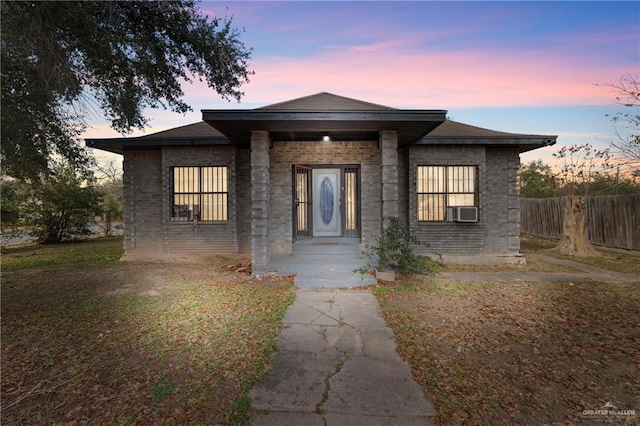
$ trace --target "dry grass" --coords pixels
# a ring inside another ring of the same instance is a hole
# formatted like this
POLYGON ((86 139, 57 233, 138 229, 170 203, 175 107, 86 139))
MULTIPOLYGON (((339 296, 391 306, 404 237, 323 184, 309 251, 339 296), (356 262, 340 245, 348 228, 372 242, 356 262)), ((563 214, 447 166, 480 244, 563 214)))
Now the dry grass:
POLYGON ((120 238, 46 247, 37 246, 4 251, 2 282, 2 424, 240 424, 248 422, 248 389, 267 372, 283 315, 295 296, 290 282, 253 282, 245 275, 229 272, 220 258, 213 264, 122 264, 118 262, 122 244, 120 238))
POLYGON ((552 249, 557 245, 556 241, 528 236, 521 236, 521 250, 525 255, 529 253, 539 253, 544 255, 561 259, 570 260, 604 269, 623 273, 640 275, 640 255, 606 250, 599 248, 596 250, 601 254, 598 257, 578 258, 563 255, 552 249))
POLYGON ((394 286, 382 286, 375 289, 387 322, 395 331, 400 353, 410 364, 416 379, 433 399, 438 412, 437 423, 443 425, 546 424, 567 425, 613 420, 605 416, 586 418, 582 410, 600 410, 608 401, 622 410, 636 410, 637 415, 617 418, 637 424, 640 419, 640 373, 637 366, 640 362, 640 283, 630 284, 591 283, 587 284, 520 282, 469 282, 434 281, 422 283, 403 282, 394 286))
POLYGON ((455 264, 448 264, 438 270, 441 272, 486 272, 507 273, 511 272, 516 273, 539 272, 581 272, 580 270, 567 266, 550 263, 543 260, 527 256, 525 264, 507 264, 485 265, 455 264))

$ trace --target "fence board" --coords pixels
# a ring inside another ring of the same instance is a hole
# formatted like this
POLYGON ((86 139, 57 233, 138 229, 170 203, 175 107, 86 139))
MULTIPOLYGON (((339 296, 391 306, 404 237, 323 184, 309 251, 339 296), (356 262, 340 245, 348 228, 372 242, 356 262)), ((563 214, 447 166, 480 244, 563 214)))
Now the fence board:
MULTIPOLYGON (((640 194, 628 194, 624 195, 587 197, 587 215, 590 241, 594 244, 608 247, 635 250, 640 250, 640 194)), ((562 232, 563 208, 566 197, 559 198, 537 199, 521 198, 521 228, 522 232, 535 236, 551 238, 560 238, 562 232)))

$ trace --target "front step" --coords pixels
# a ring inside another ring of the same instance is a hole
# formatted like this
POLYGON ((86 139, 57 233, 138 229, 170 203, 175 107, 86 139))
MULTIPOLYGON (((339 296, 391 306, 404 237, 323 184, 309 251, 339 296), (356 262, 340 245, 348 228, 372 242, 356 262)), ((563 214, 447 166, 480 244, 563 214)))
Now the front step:
POLYGON ((364 275, 353 271, 366 266, 366 259, 360 258, 359 239, 335 238, 315 238, 309 240, 299 241, 294 246, 294 253, 290 255, 273 255, 267 269, 280 275, 287 275, 296 274, 294 285, 302 287, 357 287, 377 284, 376 278, 368 274, 364 275))

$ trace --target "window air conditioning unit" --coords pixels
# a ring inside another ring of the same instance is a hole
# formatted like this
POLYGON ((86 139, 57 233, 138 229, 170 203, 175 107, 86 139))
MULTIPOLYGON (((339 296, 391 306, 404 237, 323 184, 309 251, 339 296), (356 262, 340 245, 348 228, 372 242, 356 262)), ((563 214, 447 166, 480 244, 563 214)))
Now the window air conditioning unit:
POLYGON ((478 207, 447 207, 447 221, 454 222, 478 222, 478 207))

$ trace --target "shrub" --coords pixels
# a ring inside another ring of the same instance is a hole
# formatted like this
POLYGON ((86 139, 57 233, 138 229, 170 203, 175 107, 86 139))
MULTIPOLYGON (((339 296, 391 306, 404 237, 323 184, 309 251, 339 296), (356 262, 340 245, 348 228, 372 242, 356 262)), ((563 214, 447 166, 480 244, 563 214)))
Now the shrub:
POLYGON ((416 255, 413 250, 413 246, 428 246, 428 244, 421 241, 411 233, 410 229, 402 224, 398 217, 389 217, 390 224, 382 233, 374 245, 367 246, 364 251, 364 255, 368 257, 371 261, 377 261, 376 269, 381 270, 394 270, 406 275, 424 274, 434 272, 437 268, 438 264, 432 260, 428 256, 416 255))
POLYGON ((94 189, 90 176, 79 173, 70 165, 61 164, 56 167, 49 176, 40 181, 32 183, 29 191, 20 210, 22 217, 22 222, 41 243, 48 244, 57 243, 77 235, 86 235, 90 233, 89 224, 95 215, 101 198, 100 194, 94 189))

